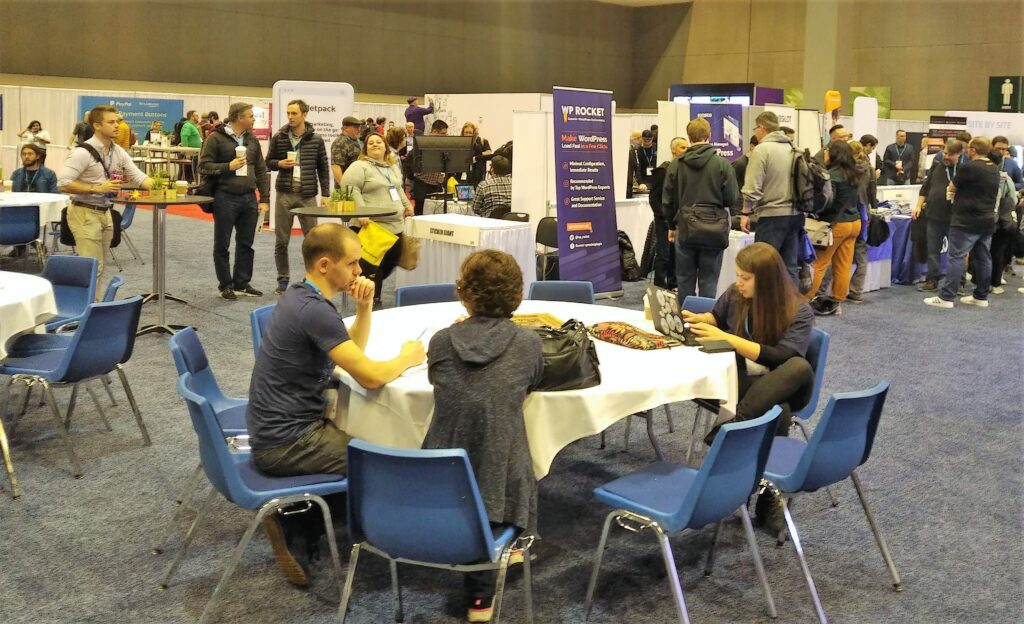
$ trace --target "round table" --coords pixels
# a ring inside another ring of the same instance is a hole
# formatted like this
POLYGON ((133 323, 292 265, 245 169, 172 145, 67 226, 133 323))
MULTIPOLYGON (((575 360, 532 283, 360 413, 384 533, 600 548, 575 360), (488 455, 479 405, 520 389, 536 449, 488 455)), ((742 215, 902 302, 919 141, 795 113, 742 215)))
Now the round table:
POLYGON ((52 193, 8 192, 0 193, 0 210, 7 206, 39 206, 39 223, 44 230, 41 235, 45 247, 45 229, 49 224, 60 222, 62 209, 68 205, 69 199, 67 195, 52 193))
POLYGON ((337 218, 346 221, 361 218, 369 218, 389 216, 395 213, 393 210, 384 211, 377 209, 365 209, 360 211, 350 212, 339 212, 322 207, 312 208, 304 207, 294 208, 289 210, 290 213, 297 216, 307 216, 329 218, 337 218))
POLYGON ((5 346, 8 340, 20 334, 33 329, 58 313, 51 282, 41 277, 21 273, 0 271, 0 359, 6 358, 7 354, 5 346))
POLYGON ((153 279, 152 292, 144 295, 143 304, 156 299, 158 306, 158 324, 142 326, 137 332, 138 336, 154 332, 160 332, 172 335, 188 325, 167 324, 165 313, 165 299, 171 299, 178 302, 188 304, 185 300, 166 294, 166 272, 165 268, 166 238, 166 207, 176 205, 192 205, 212 203, 215 198, 207 196, 189 195, 172 199, 153 199, 147 196, 135 197, 122 197, 110 200, 115 204, 132 205, 147 205, 153 207, 153 279))
MULTIPOLYGON (((557 453, 576 440, 599 433, 622 418, 663 405, 699 398, 723 400, 726 409, 735 410, 737 398, 737 370, 733 353, 707 354, 692 346, 643 352, 595 340, 602 376, 601 385, 581 390, 530 393, 524 404, 524 414, 534 471, 538 479, 546 476, 557 453)), ((352 436, 388 446, 420 448, 433 414, 433 391, 424 366, 414 368, 379 389, 365 390, 346 372, 336 367, 336 373, 342 382, 338 395, 337 424, 352 436)), ((427 346, 432 335, 467 313, 459 303, 440 303, 374 311, 366 353, 371 359, 383 360, 395 357, 404 341, 415 339, 426 329, 421 339, 427 346)), ((609 306, 523 300, 518 313, 548 313, 563 321, 577 319, 588 325, 603 321, 623 321, 654 331, 642 312, 609 306)))

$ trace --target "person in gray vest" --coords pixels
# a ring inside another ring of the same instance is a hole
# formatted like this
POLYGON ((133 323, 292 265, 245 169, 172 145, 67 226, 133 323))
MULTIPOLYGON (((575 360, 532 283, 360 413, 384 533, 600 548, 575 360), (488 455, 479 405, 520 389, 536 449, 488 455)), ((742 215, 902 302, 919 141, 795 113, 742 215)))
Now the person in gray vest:
MULTIPOLYGON (((277 283, 276 294, 281 294, 287 289, 290 279, 288 249, 293 221, 293 216, 289 211, 294 208, 316 208, 322 204, 326 207, 330 196, 330 166, 324 141, 306 121, 309 107, 303 100, 297 99, 287 103, 287 123, 270 140, 266 158, 267 168, 271 171, 279 171, 275 187, 275 243, 274 254, 277 273, 277 283), (297 158, 289 158, 289 152, 294 152, 297 158), (321 198, 318 202, 318 189, 321 198)), ((310 216, 298 216, 299 221, 304 237, 317 223, 317 218, 310 216)))

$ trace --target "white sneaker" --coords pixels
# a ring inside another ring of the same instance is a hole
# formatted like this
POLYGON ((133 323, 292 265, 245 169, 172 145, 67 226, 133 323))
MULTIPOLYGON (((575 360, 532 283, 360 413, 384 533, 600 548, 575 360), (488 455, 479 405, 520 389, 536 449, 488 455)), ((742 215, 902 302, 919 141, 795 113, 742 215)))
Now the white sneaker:
POLYGON ((946 309, 950 309, 954 307, 954 303, 950 301, 946 301, 937 296, 933 297, 926 298, 922 301, 927 305, 946 309))
POLYGON ((1000 295, 1005 293, 1005 289, 1002 286, 999 286, 991 288, 991 294, 993 294, 1000 295))
POLYGON ((990 303, 986 300, 981 300, 975 299, 973 295, 970 295, 959 298, 961 303, 973 305, 979 307, 988 307, 990 303))
POLYGON ((1021 287, 1017 289, 1018 293, 1024 295, 1024 287, 1021 287))

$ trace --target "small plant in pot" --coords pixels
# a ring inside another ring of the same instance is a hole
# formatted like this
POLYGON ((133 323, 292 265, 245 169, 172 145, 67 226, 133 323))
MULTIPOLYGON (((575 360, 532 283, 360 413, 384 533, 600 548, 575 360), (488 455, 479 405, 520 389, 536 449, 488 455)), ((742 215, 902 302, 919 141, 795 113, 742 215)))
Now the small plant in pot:
POLYGON ((151 179, 153 180, 149 195, 151 199, 157 200, 157 198, 161 200, 167 198, 168 188, 168 179, 161 175, 156 175, 151 179))
POLYGON ((354 199, 353 185, 345 185, 347 186, 334 189, 331 194, 330 201, 330 208, 333 212, 342 213, 351 213, 356 211, 356 205, 354 199))

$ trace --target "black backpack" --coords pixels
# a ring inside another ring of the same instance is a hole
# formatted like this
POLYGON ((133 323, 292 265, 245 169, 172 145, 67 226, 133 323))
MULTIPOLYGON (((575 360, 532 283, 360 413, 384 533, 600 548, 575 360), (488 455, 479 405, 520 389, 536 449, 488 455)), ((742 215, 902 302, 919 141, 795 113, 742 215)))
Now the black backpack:
POLYGON ((811 157, 809 150, 801 151, 793 147, 792 179, 793 183, 793 198, 794 208, 800 212, 814 216, 820 215, 827 210, 832 202, 833 192, 830 175, 826 167, 811 157))

